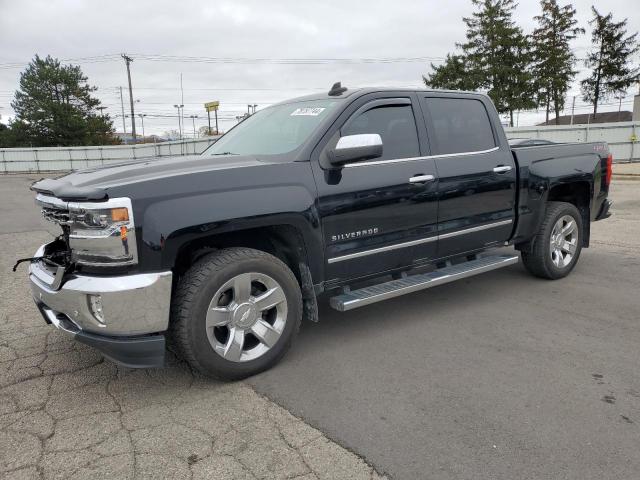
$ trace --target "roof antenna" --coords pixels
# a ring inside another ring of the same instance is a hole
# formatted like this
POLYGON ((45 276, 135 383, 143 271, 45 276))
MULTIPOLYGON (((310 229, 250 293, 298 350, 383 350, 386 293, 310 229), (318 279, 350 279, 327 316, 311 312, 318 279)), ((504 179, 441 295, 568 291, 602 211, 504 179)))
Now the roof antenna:
POLYGON ((347 88, 341 86, 341 82, 335 82, 328 93, 329 96, 338 96, 347 91, 347 88))

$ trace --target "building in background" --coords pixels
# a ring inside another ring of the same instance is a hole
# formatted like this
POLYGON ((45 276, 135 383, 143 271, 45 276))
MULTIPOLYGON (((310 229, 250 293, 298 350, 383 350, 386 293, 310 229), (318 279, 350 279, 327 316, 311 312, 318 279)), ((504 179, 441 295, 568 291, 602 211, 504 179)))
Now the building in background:
POLYGON ((613 112, 602 112, 595 115, 589 114, 563 115, 559 117, 557 123, 555 118, 551 119, 547 122, 539 123, 538 126, 569 125, 581 125, 599 123, 626 122, 632 121, 632 111, 615 111, 613 112))

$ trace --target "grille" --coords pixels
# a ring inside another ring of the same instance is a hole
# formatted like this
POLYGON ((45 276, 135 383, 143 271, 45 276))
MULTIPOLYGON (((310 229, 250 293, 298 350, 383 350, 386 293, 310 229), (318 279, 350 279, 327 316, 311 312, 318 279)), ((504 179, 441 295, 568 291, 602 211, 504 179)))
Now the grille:
POLYGON ((43 206, 42 211, 42 216, 47 220, 56 223, 60 225, 69 225, 72 223, 70 213, 68 209, 47 206, 43 206))

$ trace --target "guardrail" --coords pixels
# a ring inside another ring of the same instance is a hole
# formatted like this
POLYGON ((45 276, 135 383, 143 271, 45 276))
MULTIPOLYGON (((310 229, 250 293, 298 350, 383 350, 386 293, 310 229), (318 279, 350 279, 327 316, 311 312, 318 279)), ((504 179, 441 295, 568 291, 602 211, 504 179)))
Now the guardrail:
POLYGON ((133 159, 199 154, 220 137, 206 137, 201 139, 131 145, 97 146, 21 148, 0 149, 0 173, 34 173, 60 171, 67 171, 117 163, 133 159))
POLYGON ((505 129, 508 138, 539 138, 557 142, 592 142, 603 141, 608 143, 615 162, 640 162, 640 122, 615 122, 598 124, 582 125, 539 126, 527 127, 509 127, 505 129))

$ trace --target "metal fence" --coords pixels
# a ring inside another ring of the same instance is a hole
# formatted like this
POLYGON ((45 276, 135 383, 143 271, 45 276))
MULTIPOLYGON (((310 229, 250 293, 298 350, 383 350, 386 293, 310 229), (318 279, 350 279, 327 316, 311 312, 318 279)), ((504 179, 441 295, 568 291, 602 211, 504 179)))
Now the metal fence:
POLYGON ((133 159, 199 154, 210 145, 216 141, 218 137, 207 137, 202 139, 132 145, 67 147, 21 148, 0 149, 0 173, 13 173, 66 171, 111 164, 133 159))
POLYGON ((604 141, 608 143, 615 162, 635 162, 640 161, 640 122, 618 122, 610 123, 583 125, 516 127, 511 127, 505 129, 508 138, 539 138, 557 142, 589 142, 604 141))
MULTIPOLYGON (((197 154, 216 141, 218 137, 150 144, 82 147, 15 148, 9 149, 0 149, 0 173, 67 171, 119 162, 132 159, 197 154)), ((615 162, 640 161, 640 122, 619 122, 602 124, 559 126, 511 127, 505 129, 508 138, 540 138, 558 142, 588 142, 603 141, 608 142, 615 162)))

